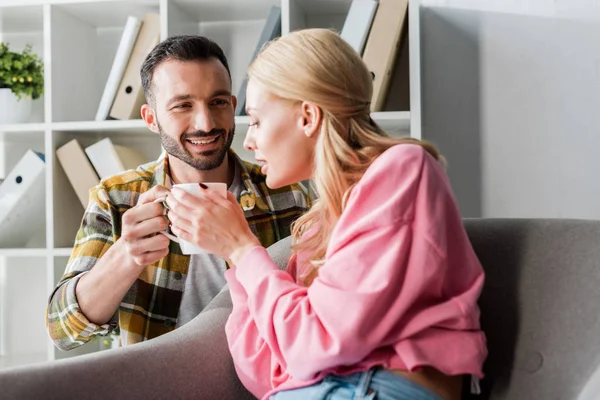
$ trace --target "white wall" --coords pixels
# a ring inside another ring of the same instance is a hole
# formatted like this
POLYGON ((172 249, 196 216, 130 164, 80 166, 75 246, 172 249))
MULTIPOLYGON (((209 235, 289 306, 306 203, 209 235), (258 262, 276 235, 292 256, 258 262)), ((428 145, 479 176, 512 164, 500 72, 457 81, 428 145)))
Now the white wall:
POLYGON ((575 16, 589 18, 600 17, 600 3, 596 0, 421 0, 422 4, 428 6, 459 8, 473 10, 502 12, 525 15, 570 16, 575 16))
MULTIPOLYGON (((463 214, 469 217, 553 217, 600 218, 600 178, 600 158, 597 153, 600 146, 600 18, 500 13, 444 6, 422 8, 421 13, 421 51, 423 119, 423 137, 436 143, 449 160, 449 174, 463 214)), ((574 4, 584 10, 585 3, 581 0, 574 4)), ((589 6, 590 14, 598 7, 589 6)), ((556 7, 566 4, 557 0, 556 7)))
POLYGON ((7 332, 3 331, 6 329, 6 314, 7 298, 6 294, 7 290, 6 285, 6 274, 5 257, 0 257, 0 357, 7 354, 7 347, 6 340, 7 332))

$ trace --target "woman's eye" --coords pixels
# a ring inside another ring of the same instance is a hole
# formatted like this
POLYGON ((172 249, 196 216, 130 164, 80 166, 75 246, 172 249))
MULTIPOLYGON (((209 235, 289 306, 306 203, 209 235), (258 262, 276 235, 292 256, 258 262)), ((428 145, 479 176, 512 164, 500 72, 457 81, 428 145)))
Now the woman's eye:
POLYGON ((248 126, 251 127, 258 126, 258 121, 254 122, 250 122, 248 126))

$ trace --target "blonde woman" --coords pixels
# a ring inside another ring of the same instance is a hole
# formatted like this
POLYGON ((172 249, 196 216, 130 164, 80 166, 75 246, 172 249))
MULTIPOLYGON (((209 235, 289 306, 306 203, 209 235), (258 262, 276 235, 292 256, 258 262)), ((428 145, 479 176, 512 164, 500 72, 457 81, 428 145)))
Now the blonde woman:
POLYGON ((482 377, 482 365, 487 355, 485 335, 480 330, 477 302, 485 277, 464 230, 453 195, 436 149, 425 142, 389 137, 370 117, 369 103, 372 93, 371 75, 359 57, 335 32, 319 29, 297 31, 268 44, 248 69, 247 108, 251 123, 244 144, 263 165, 267 185, 273 189, 314 177, 319 199, 293 226, 295 244, 287 271, 280 271, 254 236, 233 196, 223 200, 205 188, 204 199, 174 189, 167 199, 172 229, 177 235, 229 260, 232 266, 226 273, 234 309, 225 328, 237 373, 245 386, 257 397, 265 399, 460 399, 463 376, 482 377), (199 212, 202 226, 192 226, 186 216, 199 212))

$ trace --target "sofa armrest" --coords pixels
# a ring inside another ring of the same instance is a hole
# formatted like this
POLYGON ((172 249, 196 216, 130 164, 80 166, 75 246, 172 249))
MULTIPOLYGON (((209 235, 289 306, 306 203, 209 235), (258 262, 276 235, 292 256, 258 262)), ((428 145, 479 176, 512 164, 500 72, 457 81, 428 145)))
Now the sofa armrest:
POLYGON ((80 398, 104 400, 108 397, 156 399, 172 398, 221 399, 250 399, 254 398, 242 385, 237 377, 228 348, 224 328, 225 323, 231 311, 231 302, 228 290, 223 290, 205 311, 187 324, 167 334, 142 343, 62 360, 0 371, 0 385, 3 399, 53 399, 80 398))
MULTIPOLYGON (((107 396, 121 398, 162 399, 166 398, 183 399, 230 399, 241 400, 254 398, 243 386, 237 376, 228 347, 224 327, 232 308, 228 287, 226 285, 221 291, 197 317, 180 328, 154 339, 133 345, 67 359, 0 371, 0 385, 3 399, 54 399, 79 398, 105 400, 107 396)), ((287 264, 291 242, 289 236, 268 248, 268 252, 279 267, 284 269, 287 264)))

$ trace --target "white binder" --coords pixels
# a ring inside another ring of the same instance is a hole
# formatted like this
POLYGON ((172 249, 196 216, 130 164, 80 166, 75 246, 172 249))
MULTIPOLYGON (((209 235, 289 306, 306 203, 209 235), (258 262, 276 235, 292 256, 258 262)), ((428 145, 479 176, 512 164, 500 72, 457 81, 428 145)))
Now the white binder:
POLYGON ((371 27, 378 5, 378 0, 353 0, 351 4, 350 9, 344 23, 340 36, 355 49, 358 54, 362 56, 364 49, 371 27))
POLYGON ((133 48, 140 30, 142 22, 139 18, 133 16, 129 16, 124 29, 105 87, 102 97, 99 104, 95 120, 100 121, 107 119, 121 81, 123 76, 133 48))
POLYGON ((32 237, 39 234, 40 226, 45 226, 45 160, 43 154, 28 150, 0 185, 0 247, 25 247, 32 237))

